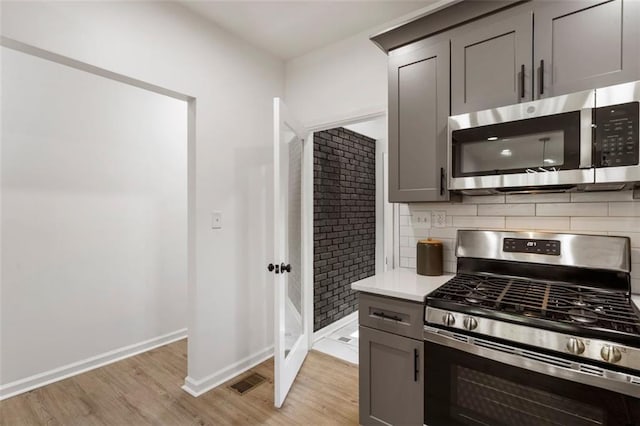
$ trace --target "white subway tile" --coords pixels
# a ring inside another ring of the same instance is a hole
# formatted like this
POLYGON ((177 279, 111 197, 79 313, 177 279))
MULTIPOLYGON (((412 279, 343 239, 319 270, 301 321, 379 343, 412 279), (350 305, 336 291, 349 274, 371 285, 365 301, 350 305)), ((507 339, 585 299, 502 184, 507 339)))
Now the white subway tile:
POLYGON ((420 210, 421 211, 427 210, 431 210, 431 206, 438 204, 443 204, 441 203, 409 203, 408 206, 409 210, 412 211, 420 210))
POLYGON ((457 227, 466 228, 479 228, 504 229, 505 223, 505 217, 481 216, 453 216, 453 226, 457 227))
POLYGON ((640 201, 633 202, 609 202, 609 216, 640 216, 640 201))
POLYGON ((615 231, 611 232, 608 232, 608 235, 615 236, 620 236, 629 237, 631 241, 631 247, 636 248, 640 248, 640 232, 628 232, 615 231))
POLYGON ((400 247, 404 247, 409 246, 409 237, 400 237, 399 239, 399 243, 400 247))
POLYGON ((524 194, 506 195, 506 203, 555 203, 570 202, 570 194, 564 193, 553 193, 549 194, 524 194))
POLYGON ((607 216, 608 210, 608 203, 551 203, 547 204, 536 204, 536 216, 607 216))
POLYGON ((506 228, 512 230, 518 230, 522 229, 529 230, 566 230, 570 229, 570 218, 566 217, 537 217, 534 216, 530 217, 506 217, 506 228))
POLYGON ((463 198, 463 203, 472 204, 496 204, 505 203, 505 195, 498 195, 476 196, 468 196, 464 195, 463 198))
POLYGON ((456 273, 457 265, 457 263, 455 262, 444 262, 443 267, 443 272, 448 273, 456 273))
POLYGON ((456 262, 457 258, 455 255, 454 251, 450 250, 445 250, 443 253, 443 260, 446 262, 456 262))
POLYGON ((436 238, 440 239, 444 238, 455 239, 457 236, 457 228, 449 227, 445 227, 447 228, 432 228, 429 233, 432 238, 436 238))
POLYGON ((478 206, 478 216, 535 216, 535 204, 484 204, 478 206))
POLYGON ((400 258, 405 257, 407 258, 416 257, 416 248, 414 247, 400 247, 400 258))
POLYGON ((403 237, 403 236, 410 237, 414 237, 415 234, 416 236, 416 230, 414 230, 414 228, 410 226, 400 226, 400 236, 403 237))
POLYGON ((411 210, 418 210, 422 211, 426 210, 433 211, 445 211, 447 216, 462 216, 477 215, 477 206, 474 204, 461 204, 439 203, 429 203, 427 204, 420 204, 410 207, 411 210))
POLYGON ((410 259, 401 257, 400 260, 400 267, 406 268, 410 268, 409 261, 409 260, 410 259))
POLYGON ((453 250, 455 247, 456 239, 454 238, 438 238, 438 240, 442 241, 443 244, 445 249, 449 249, 453 250))
POLYGON ((411 220, 411 216, 400 216, 399 219, 399 225, 402 226, 411 226, 412 224, 411 220))
POLYGON ((580 217, 573 217, 571 220, 571 230, 596 231, 619 231, 623 232, 633 230, 640 230, 640 218, 620 217, 594 217, 590 218, 580 217))
POLYGON ((571 193, 571 202, 597 202, 620 201, 632 201, 632 191, 626 190, 624 191, 591 192, 571 193))
POLYGON ((609 233, 605 231, 595 231, 591 230, 587 231, 579 230, 570 230, 569 232, 574 234, 585 235, 600 235, 605 236, 609 235, 609 233))
POLYGON ((399 204, 399 215, 410 215, 409 205, 402 203, 404 204, 399 204))
POLYGON ((640 263, 632 263, 631 272, 631 278, 633 279, 640 280, 640 263))

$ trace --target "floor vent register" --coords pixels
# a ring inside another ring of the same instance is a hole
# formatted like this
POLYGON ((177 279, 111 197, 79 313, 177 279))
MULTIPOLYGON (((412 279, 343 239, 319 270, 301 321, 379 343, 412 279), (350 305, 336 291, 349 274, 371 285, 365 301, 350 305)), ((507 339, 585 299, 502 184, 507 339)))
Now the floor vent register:
POLYGON ((231 385, 230 384, 230 388, 238 393, 238 394, 243 395, 255 388, 266 381, 266 378, 261 375, 257 373, 253 373, 248 376, 231 385))

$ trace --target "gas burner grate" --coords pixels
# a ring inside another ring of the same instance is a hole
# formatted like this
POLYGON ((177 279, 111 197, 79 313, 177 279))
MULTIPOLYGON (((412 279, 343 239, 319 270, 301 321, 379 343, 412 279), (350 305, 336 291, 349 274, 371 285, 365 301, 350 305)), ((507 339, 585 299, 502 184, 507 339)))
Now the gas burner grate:
POLYGON ((611 291, 561 283, 536 281, 516 278, 477 274, 458 274, 444 285, 429 295, 429 299, 437 299, 464 305, 534 318, 556 321, 584 327, 590 327, 617 331, 625 333, 640 334, 640 317, 631 304, 629 299, 623 292, 611 291))

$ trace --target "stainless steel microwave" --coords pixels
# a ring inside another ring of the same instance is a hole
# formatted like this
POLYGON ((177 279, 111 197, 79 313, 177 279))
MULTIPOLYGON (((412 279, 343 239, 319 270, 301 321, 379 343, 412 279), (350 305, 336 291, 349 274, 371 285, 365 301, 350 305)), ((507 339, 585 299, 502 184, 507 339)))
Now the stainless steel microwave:
POLYGON ((466 193, 479 193, 624 189, 640 182, 639 140, 640 106, 640 81, 638 81, 503 107, 449 117, 448 126, 449 189, 466 193))

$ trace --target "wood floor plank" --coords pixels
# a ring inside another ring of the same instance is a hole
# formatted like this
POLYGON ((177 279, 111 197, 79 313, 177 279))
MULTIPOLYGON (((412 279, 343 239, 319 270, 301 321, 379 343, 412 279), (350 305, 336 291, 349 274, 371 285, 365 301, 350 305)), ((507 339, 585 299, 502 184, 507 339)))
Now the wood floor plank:
POLYGON ((197 398, 192 397, 181 389, 187 370, 187 343, 186 339, 29 392, 0 402, 0 425, 52 425, 118 425, 255 425, 345 425, 358 425, 358 366, 315 351, 310 352, 282 408, 273 408, 273 357, 244 374, 256 372, 268 379, 242 396, 228 387, 240 378, 235 378, 197 398))

